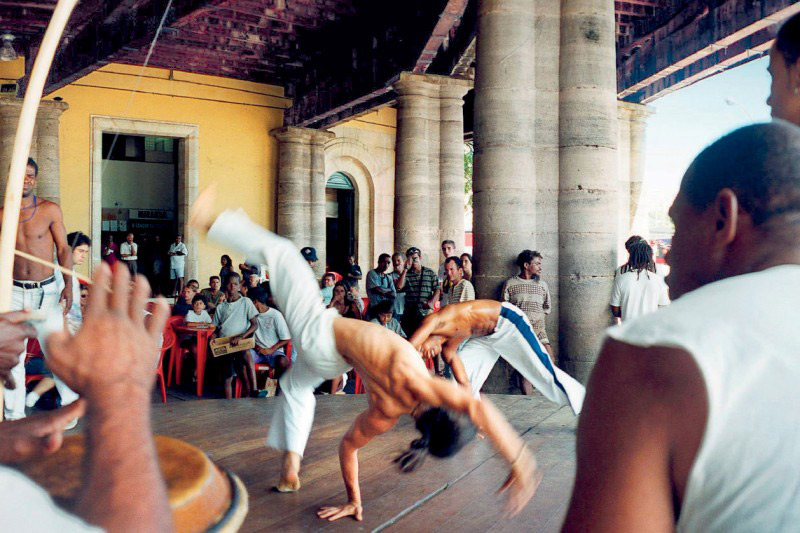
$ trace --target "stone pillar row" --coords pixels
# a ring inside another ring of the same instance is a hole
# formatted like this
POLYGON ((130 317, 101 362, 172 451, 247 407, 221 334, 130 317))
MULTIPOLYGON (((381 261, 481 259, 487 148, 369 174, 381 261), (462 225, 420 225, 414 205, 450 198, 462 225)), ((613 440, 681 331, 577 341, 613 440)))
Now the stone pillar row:
POLYGON ((440 262, 440 242, 448 238, 455 242, 457 251, 464 248, 464 181, 463 98, 473 84, 468 80, 439 76, 402 73, 393 85, 397 97, 397 124, 395 190, 395 249, 402 252, 414 245, 422 250, 423 264, 436 268, 440 262))
MULTIPOLYGON (((39 166, 39 174, 37 184, 36 194, 48 200, 60 203, 59 139, 59 120, 62 113, 68 109, 68 103, 61 101, 42 101, 38 110, 30 152, 30 157, 34 158, 39 166)), ((0 200, 4 197, 7 178, 11 161, 12 151, 23 100, 18 98, 2 98, 0 102, 0 200)))
POLYGON ((316 249, 319 260, 314 269, 317 276, 321 277, 325 269, 326 244, 325 195, 326 174, 325 169, 324 144, 335 136, 332 132, 296 127, 284 127, 272 132, 279 142, 278 186, 277 191, 277 233, 290 239, 299 247, 311 246, 316 249))

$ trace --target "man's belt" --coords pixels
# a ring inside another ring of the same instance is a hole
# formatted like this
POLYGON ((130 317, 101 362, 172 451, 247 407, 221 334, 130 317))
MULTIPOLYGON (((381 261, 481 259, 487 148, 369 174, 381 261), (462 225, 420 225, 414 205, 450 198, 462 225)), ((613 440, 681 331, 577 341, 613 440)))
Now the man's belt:
POLYGON ((52 276, 44 280, 36 282, 26 281, 21 281, 13 280, 13 285, 25 289, 34 289, 41 288, 51 283, 55 282, 55 276, 52 276))

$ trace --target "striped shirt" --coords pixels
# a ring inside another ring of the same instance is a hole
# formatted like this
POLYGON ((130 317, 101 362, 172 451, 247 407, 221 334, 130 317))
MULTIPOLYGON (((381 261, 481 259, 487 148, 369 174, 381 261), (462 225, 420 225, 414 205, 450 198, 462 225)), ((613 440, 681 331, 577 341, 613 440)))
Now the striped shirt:
POLYGON ((502 293, 503 300, 513 304, 525 313, 540 341, 544 344, 549 344, 545 326, 545 316, 550 313, 551 307, 549 290, 547 284, 543 280, 523 279, 518 276, 514 276, 506 281, 502 293))
POLYGON ((442 305, 442 307, 451 303, 457 303, 475 300, 475 293, 474 288, 470 281, 463 279, 456 285, 450 287, 448 294, 447 303, 442 305))
POLYGON ((405 307, 408 310, 418 307, 420 303, 431 298, 434 293, 439 287, 439 282, 436 273, 431 269, 423 266, 421 272, 417 273, 413 268, 407 272, 405 285, 403 291, 405 294, 405 307))

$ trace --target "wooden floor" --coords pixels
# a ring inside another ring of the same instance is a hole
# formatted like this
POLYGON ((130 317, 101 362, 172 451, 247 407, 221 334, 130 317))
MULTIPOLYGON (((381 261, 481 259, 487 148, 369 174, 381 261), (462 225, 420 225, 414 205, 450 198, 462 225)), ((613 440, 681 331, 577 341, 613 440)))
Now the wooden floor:
POLYGON ((338 463, 338 442, 354 418, 367 405, 365 396, 342 396, 318 396, 315 423, 307 449, 301 474, 303 488, 296 494, 281 494, 272 491, 280 470, 280 454, 265 447, 266 432, 275 399, 199 400, 153 405, 155 433, 180 438, 205 450, 214 461, 238 474, 249 490, 250 510, 242 530, 246 532, 267 531, 438 531, 557 531, 564 517, 574 477, 575 419, 569 407, 558 408, 540 396, 489 396, 535 452, 544 477, 536 495, 521 514, 509 520, 502 512, 504 499, 495 494, 508 473, 507 467, 485 440, 476 440, 450 460, 428 459, 415 473, 399 474, 391 460, 418 435, 409 416, 390 432, 376 439, 360 451, 360 476, 365 520, 359 523, 347 518, 331 523, 318 519, 315 512, 321 505, 345 503, 346 499, 338 463))

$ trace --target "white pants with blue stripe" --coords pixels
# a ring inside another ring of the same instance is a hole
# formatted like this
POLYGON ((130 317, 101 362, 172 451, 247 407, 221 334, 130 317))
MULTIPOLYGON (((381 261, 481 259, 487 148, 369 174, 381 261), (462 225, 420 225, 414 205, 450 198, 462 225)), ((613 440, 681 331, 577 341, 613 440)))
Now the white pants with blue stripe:
POLYGON ((465 367, 473 393, 477 395, 500 356, 548 399, 562 406, 569 404, 577 416, 580 412, 585 394, 585 388, 568 374, 552 364, 546 351, 535 334, 529 321, 523 312, 508 302, 502 304, 502 310, 495 330, 491 335, 471 338, 461 345, 458 354, 465 367))

